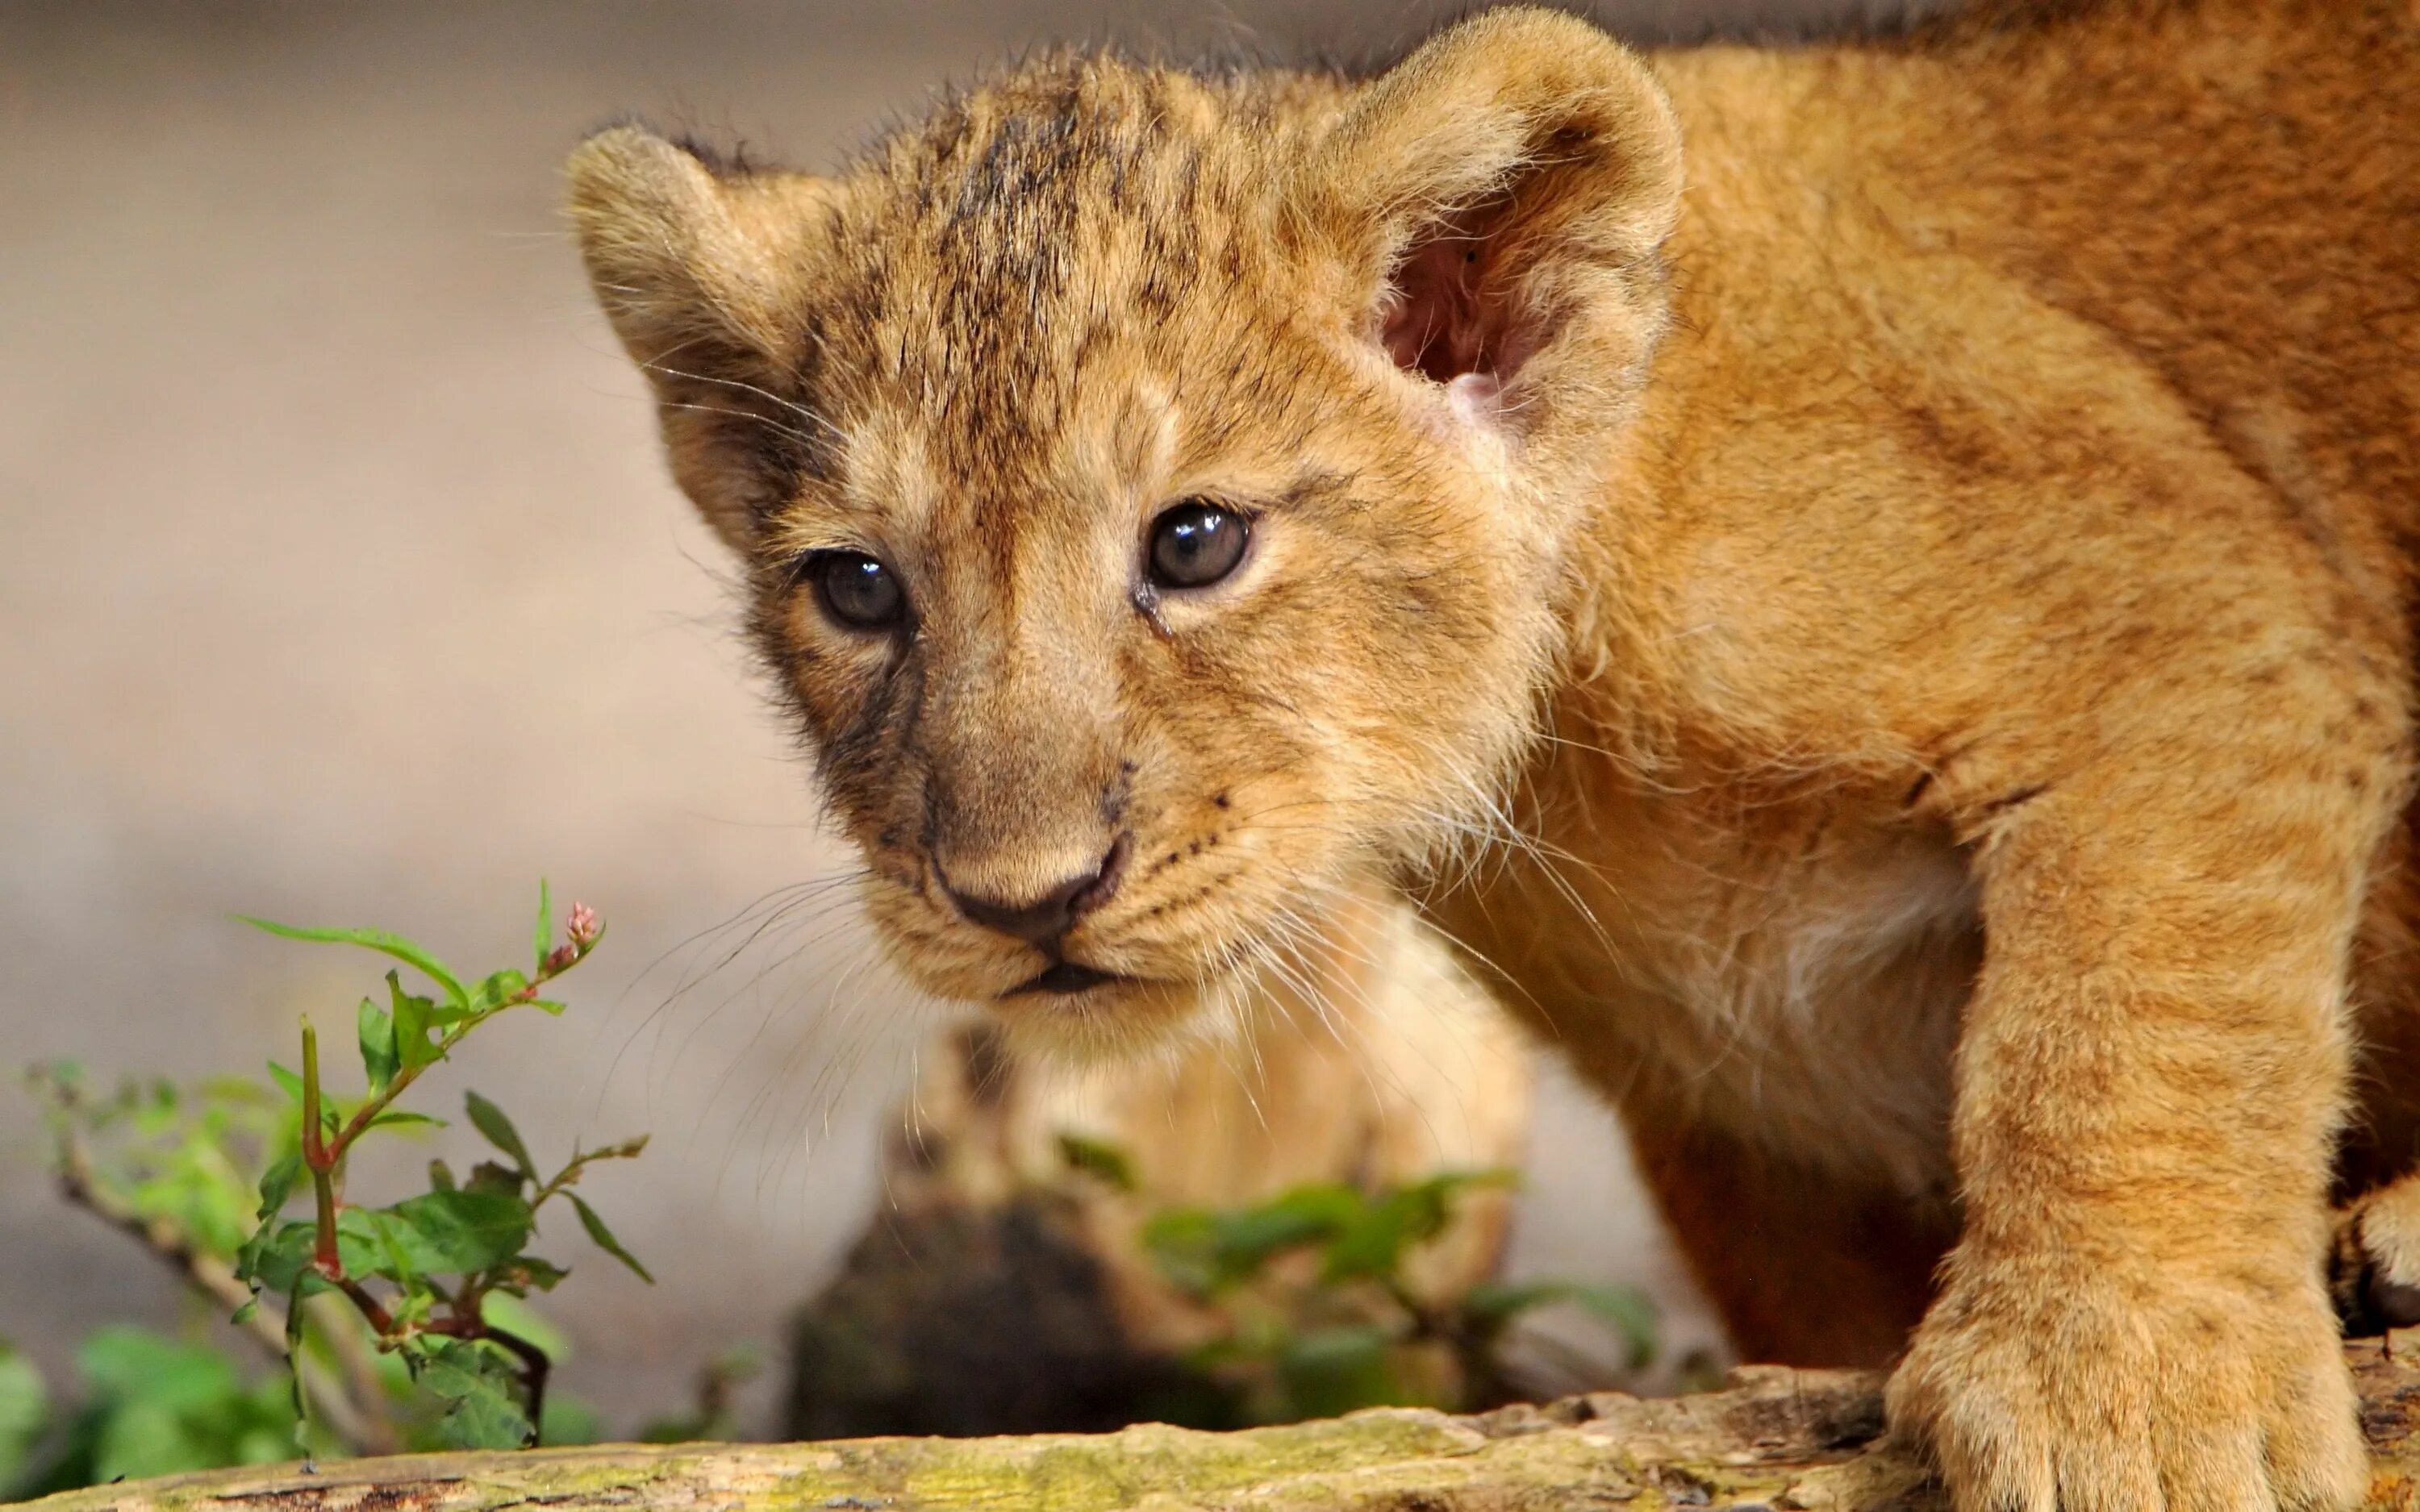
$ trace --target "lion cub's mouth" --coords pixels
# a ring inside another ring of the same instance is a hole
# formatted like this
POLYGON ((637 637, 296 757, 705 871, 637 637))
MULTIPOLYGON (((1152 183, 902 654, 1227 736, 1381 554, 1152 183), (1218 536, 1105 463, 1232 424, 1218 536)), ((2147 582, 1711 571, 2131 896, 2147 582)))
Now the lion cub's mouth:
POLYGON ((1038 994, 1062 995, 1077 994, 1103 984, 1131 981, 1135 980, 1066 960, 1055 962, 1032 979, 1003 994, 1004 998, 1038 994))

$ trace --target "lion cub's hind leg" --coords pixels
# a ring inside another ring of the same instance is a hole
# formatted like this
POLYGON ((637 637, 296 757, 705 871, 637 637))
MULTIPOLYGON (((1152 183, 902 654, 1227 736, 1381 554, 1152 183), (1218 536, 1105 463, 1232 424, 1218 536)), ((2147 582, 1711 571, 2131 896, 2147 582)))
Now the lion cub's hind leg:
POLYGON ((2348 1336, 2365 1336, 2420 1323, 2420 1172, 2414 1172, 2362 1196, 2338 1210, 2330 1270, 2331 1291, 2348 1336))

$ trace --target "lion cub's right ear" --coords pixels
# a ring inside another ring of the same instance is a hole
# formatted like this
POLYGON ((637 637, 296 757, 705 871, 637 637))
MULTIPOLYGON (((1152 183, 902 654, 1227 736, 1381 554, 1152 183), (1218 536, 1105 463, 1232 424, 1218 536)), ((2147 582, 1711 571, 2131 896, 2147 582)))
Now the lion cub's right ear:
POLYGON ((732 169, 636 126, 619 126, 589 137, 568 160, 568 207, 595 293, 623 345, 651 382, 675 477, 722 539, 744 553, 822 440, 810 409, 783 395, 796 390, 815 278, 830 239, 836 194, 830 183, 802 175, 732 169))
POLYGON ((1659 84, 1638 57, 1588 22, 1551 10, 1516 7, 1482 12, 1438 34, 1390 70, 1357 89, 1298 172, 1294 206, 1346 274, 1342 295, 1368 334, 1404 370, 1424 375, 1491 413, 1497 393, 1518 383, 1526 392, 1499 414, 1536 419, 1555 405, 1598 412, 1637 376, 1664 316, 1659 251, 1681 209, 1682 148, 1678 123, 1659 84))

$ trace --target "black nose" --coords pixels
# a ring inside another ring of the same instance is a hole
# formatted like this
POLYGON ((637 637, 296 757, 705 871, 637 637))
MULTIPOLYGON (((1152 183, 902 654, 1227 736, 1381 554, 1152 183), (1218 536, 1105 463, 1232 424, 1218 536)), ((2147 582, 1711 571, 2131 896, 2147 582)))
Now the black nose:
POLYGON ((1033 903, 1012 904, 961 891, 943 879, 944 887, 959 911, 970 921, 1031 944, 1047 948, 1072 929, 1078 920, 1109 901, 1119 884, 1130 846, 1130 838, 1122 834, 1093 872, 1065 881, 1033 903))

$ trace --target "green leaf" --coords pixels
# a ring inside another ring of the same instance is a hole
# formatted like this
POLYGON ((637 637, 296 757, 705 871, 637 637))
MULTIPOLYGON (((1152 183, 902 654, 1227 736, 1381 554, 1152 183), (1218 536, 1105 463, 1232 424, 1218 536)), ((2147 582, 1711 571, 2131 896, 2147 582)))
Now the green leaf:
POLYGON ((261 1178, 258 1188, 260 1202, 256 1216, 263 1220, 273 1218, 283 1210, 298 1180, 302 1166, 300 1153, 288 1153, 271 1165, 261 1178))
POLYGON ((91 1474, 102 1482, 189 1472, 208 1467, 213 1461, 209 1449, 174 1410, 160 1402, 138 1398, 114 1405, 101 1415, 94 1442, 91 1474))
POLYGON ((1132 1193, 1138 1190, 1138 1182, 1130 1161, 1125 1151, 1111 1144, 1063 1130, 1056 1138, 1062 1158, 1070 1169, 1090 1175, 1121 1192, 1132 1193))
POLYGON ((1291 1189, 1268 1202, 1234 1212, 1213 1214, 1210 1228, 1209 1273, 1213 1290, 1250 1278, 1278 1254, 1330 1240, 1364 1215, 1367 1207, 1360 1194, 1341 1183, 1315 1183, 1291 1189))
POLYGON ((552 944, 552 928, 550 887, 547 879, 541 878, 537 916, 533 936, 534 959, 533 974, 542 973, 552 944))
POLYGON ((1384 1190, 1335 1236, 1323 1257, 1322 1280, 1328 1283, 1356 1278, 1385 1278, 1394 1274, 1406 1250, 1440 1234, 1450 1218, 1451 1200, 1463 1191, 1475 1187, 1511 1184, 1516 1178, 1509 1171, 1447 1172, 1407 1186, 1384 1190))
POLYGON ((560 1016, 566 1011, 567 1005, 562 1001, 545 998, 532 998, 526 1006, 537 1009, 552 1016, 560 1016))
POLYGON ((404 1246, 404 1226, 379 1211, 347 1206, 339 1211, 336 1220, 339 1261, 346 1274, 357 1279, 382 1275, 408 1284, 424 1273, 404 1246))
POLYGON ((357 1013, 359 1045, 370 1093, 374 1096, 390 1085, 400 1065, 395 1023, 388 1011, 380 1009, 371 999, 365 997, 360 1002, 357 1013))
POLYGON ((302 1084, 299 1075, 273 1060, 267 1063, 267 1070, 271 1079, 287 1097, 298 1103, 302 1101, 303 1091, 302 1084))
POLYGON ((96 1394, 117 1401, 150 1400, 177 1412, 211 1407, 238 1391, 240 1383, 233 1363, 225 1355, 207 1346, 180 1343, 138 1327, 115 1325, 101 1328, 85 1338, 76 1350, 77 1368, 96 1394))
POLYGON ((272 1164, 261 1178, 256 1228, 235 1253, 235 1275, 256 1287, 267 1285, 282 1289, 290 1283, 290 1273, 286 1273, 285 1257, 275 1252, 280 1240, 292 1226, 281 1223, 280 1215, 299 1179, 302 1165, 299 1154, 289 1153, 272 1164), (279 1280, 270 1281, 265 1278, 271 1270, 281 1273, 279 1280))
POLYGON ((302 1220, 277 1221, 272 1218, 265 1223, 239 1257, 237 1276, 257 1288, 285 1292, 291 1290, 310 1266, 317 1241, 313 1223, 302 1220))
POLYGON ((520 1174, 535 1180, 535 1165, 512 1121, 498 1106, 473 1090, 467 1090, 465 1096, 466 1106, 473 1124, 495 1147, 514 1159, 520 1174))
MULTIPOLYGON (((438 1273, 469 1274, 512 1257, 529 1232, 528 1210, 518 1197, 474 1193, 429 1193, 386 1209, 344 1208, 337 1216, 339 1258, 349 1275, 384 1276, 410 1287, 438 1273)), ((315 1241, 309 1224, 298 1224, 299 1235, 281 1235, 271 1264, 263 1266, 265 1283, 273 1285, 289 1264, 306 1276, 315 1241)))
POLYGON ((366 1127, 371 1128, 389 1126, 417 1126, 436 1128, 448 1127, 447 1120, 410 1110, 389 1109, 373 1118, 366 1127))
POLYGON ((449 1001, 458 1006, 467 1005, 469 998, 459 981, 429 952, 412 941, 388 932, 375 929, 309 929, 281 924, 247 916, 238 916, 245 922, 277 936, 300 941, 350 944, 386 955, 415 968, 440 987, 449 1001))
POLYGON ((437 1426, 440 1438, 450 1446, 475 1449, 520 1448, 535 1437, 533 1425, 513 1394, 514 1375, 490 1352, 463 1341, 439 1339, 414 1374, 421 1386, 449 1405, 437 1426))
POLYGON ((1322 1283, 1331 1285, 1347 1279, 1391 1277, 1400 1265, 1405 1247, 1417 1238, 1414 1223, 1418 1215, 1409 1203, 1390 1199, 1373 1206, 1334 1238, 1323 1253, 1320 1275, 1322 1283))
POLYGON ((429 1032, 435 1022, 435 1003, 427 997, 406 994, 401 986, 398 973, 391 971, 387 974, 394 1028, 393 1035, 401 1070, 415 1071, 433 1063, 439 1057, 438 1047, 430 1041, 429 1032))
POLYGON ((47 1475, 74 1474, 78 1484, 207 1468, 261 1457, 260 1445, 278 1446, 295 1420, 280 1381, 272 1379, 247 1385, 225 1352, 207 1345, 177 1341, 139 1328, 106 1328, 88 1337, 78 1353, 81 1371, 89 1382, 83 1408, 70 1422, 47 1475))
POLYGON ((528 979, 520 971, 508 968, 491 974, 483 980, 472 992, 470 1004, 473 1014, 485 1014, 511 1005, 513 998, 528 987, 528 979))
POLYGON ((595 1211, 578 1196, 566 1193, 591 1240, 600 1248, 622 1262, 644 1281, 652 1285, 653 1277, 644 1265, 620 1243, 595 1211))
MULTIPOLYGON (((400 1230, 404 1226, 388 1213, 367 1212, 363 1214, 382 1256, 386 1272, 393 1278, 402 1281, 418 1277, 423 1272, 407 1249, 400 1230)), ((340 1251, 344 1234, 340 1226, 340 1251)), ((348 1263, 348 1271, 359 1269, 348 1263)))
POLYGON ((472 1273, 506 1261, 517 1255, 529 1237, 532 1220, 529 1207, 519 1196, 473 1190, 427 1193, 378 1211, 401 1225, 395 1238, 412 1267, 423 1273, 472 1273))
POLYGON ((1382 1278, 1395 1274, 1406 1248, 1434 1236, 1443 1226, 1446 1208, 1441 1191, 1425 1184, 1390 1192, 1370 1205, 1328 1244, 1323 1257, 1321 1278, 1327 1284, 1353 1278, 1382 1278))
POLYGON ((458 1189, 458 1184, 449 1165, 442 1159, 431 1159, 427 1166, 428 1180, 433 1190, 441 1192, 451 1192, 458 1189))

